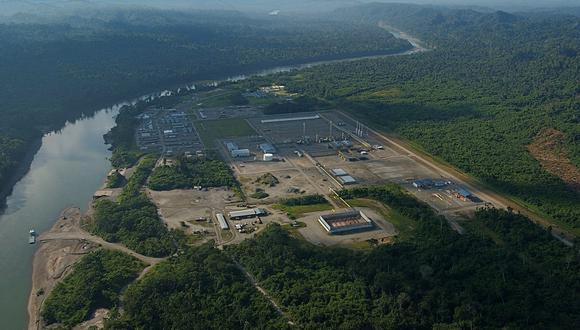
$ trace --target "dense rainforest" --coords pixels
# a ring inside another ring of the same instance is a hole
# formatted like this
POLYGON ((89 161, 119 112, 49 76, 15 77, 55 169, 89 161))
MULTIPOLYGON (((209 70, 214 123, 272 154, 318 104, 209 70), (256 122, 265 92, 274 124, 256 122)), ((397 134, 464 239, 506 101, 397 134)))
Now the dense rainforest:
POLYGON ((99 307, 114 308, 105 325, 105 329, 147 329, 170 328, 217 329, 280 329, 294 327, 306 329, 461 329, 465 328, 484 329, 508 328, 519 329, 573 329, 580 320, 579 292, 580 256, 577 249, 565 246, 523 216, 506 210, 481 209, 465 225, 468 231, 461 235, 451 229, 444 218, 396 185, 356 187, 339 193, 347 200, 373 199, 405 217, 412 229, 410 234, 366 251, 313 245, 302 239, 294 230, 271 224, 255 238, 220 250, 209 244, 196 247, 182 246, 178 252, 156 266, 132 284, 119 296, 120 285, 135 275, 137 264, 128 260, 118 271, 111 273, 111 266, 128 256, 99 252, 84 258, 48 298, 43 314, 46 319, 68 327, 87 318, 90 310, 99 307), (243 275, 247 270, 281 308, 282 316, 252 285, 252 281, 243 275), (88 284, 99 273, 109 282, 95 281, 95 285, 88 284), (102 283, 112 283, 106 291, 102 283), (113 307, 123 305, 121 311, 113 307))
POLYGON ((343 198, 369 198, 377 200, 405 215, 414 223, 413 238, 375 248, 369 252, 314 246, 295 237, 279 226, 273 225, 255 239, 247 240, 240 245, 227 247, 226 253, 239 261, 280 304, 288 309, 289 317, 303 329, 495 329, 499 328, 530 329, 554 328, 571 329, 580 322, 578 299, 580 266, 578 252, 561 244, 521 215, 494 209, 477 211, 470 233, 460 235, 452 231, 444 219, 437 215, 428 207, 393 186, 354 189, 342 192, 343 198))
POLYGON ((207 244, 200 247, 183 247, 181 251, 158 265, 146 275, 129 286, 122 298, 124 313, 114 312, 104 326, 108 329, 146 329, 169 328, 219 329, 273 329, 288 328, 288 322, 301 329, 461 329, 465 328, 484 329, 508 328, 519 329, 573 329, 580 321, 579 291, 580 257, 577 250, 563 245, 523 216, 506 210, 482 209, 465 225, 469 230, 462 235, 455 232, 427 205, 419 201, 395 185, 363 187, 342 191, 340 196, 349 200, 365 198, 375 200, 403 215, 412 225, 412 235, 366 251, 312 245, 279 225, 273 224, 255 238, 237 245, 227 246, 224 252, 207 244), (250 273, 282 309, 284 316, 278 314, 243 275, 243 268, 250 273))
POLYGON ((92 232, 102 237, 109 242, 120 242, 136 252, 148 256, 160 257, 167 256, 175 252, 182 242, 184 234, 180 231, 168 230, 160 218, 156 206, 151 202, 142 189, 157 162, 154 156, 146 156, 138 164, 116 201, 105 199, 95 201, 93 205, 95 211, 90 228, 92 232))
POLYGON ((205 79, 214 79, 278 65, 370 54, 398 52, 412 47, 408 42, 396 39, 385 31, 373 25, 357 23, 339 23, 331 20, 257 17, 234 12, 181 12, 136 10, 103 10, 60 17, 38 17, 22 15, 0 21, 0 76, 4 78, 0 84, 0 187, 7 183, 8 173, 20 163, 35 139, 39 139, 43 132, 61 127, 66 121, 89 115, 98 109, 116 102, 177 85, 205 79))
MULTIPOLYGON (((462 222, 467 231, 461 236, 428 206, 395 185, 361 187, 339 192, 348 201, 377 201, 405 221, 408 231, 391 242, 365 250, 315 246, 302 239, 297 229, 272 224, 253 239, 219 249, 207 244, 196 248, 185 244, 182 235, 163 226, 155 207, 141 191, 153 172, 154 156, 143 157, 132 152, 134 116, 143 105, 127 108, 117 119, 117 126, 108 137, 115 144, 114 166, 139 162, 117 201, 97 201, 93 231, 111 241, 118 241, 146 255, 168 257, 122 291, 141 266, 127 260, 117 273, 110 268, 122 259, 85 257, 49 299, 53 299, 45 318, 52 323, 61 322, 67 327, 87 317, 88 311, 97 307, 114 308, 104 326, 108 329, 194 328, 199 329, 282 329, 291 327, 309 329, 575 329, 580 322, 580 257, 577 247, 565 246, 523 216, 508 210, 479 209, 473 218, 462 222), (243 272, 247 270, 282 309, 278 312, 243 272), (109 281, 103 291, 101 279, 109 281)), ((354 24, 383 21, 409 31, 423 39, 432 51, 407 57, 371 60, 331 65, 275 76, 274 81, 323 104, 331 104, 367 119, 381 129, 409 138, 422 148, 472 174, 491 185, 521 199, 573 228, 578 227, 578 194, 561 179, 547 172, 526 148, 547 126, 565 132, 564 151, 574 164, 578 165, 578 19, 556 16, 545 18, 414 6, 374 5, 336 12, 333 17, 354 24)), ((164 169, 157 174, 158 184, 170 186, 183 179, 183 184, 192 184, 185 174, 208 170, 186 167, 176 171, 164 169)), ((323 201, 317 195, 282 201, 295 207, 323 201)), ((259 78, 247 84, 271 83, 272 78, 259 78)))
POLYGON ((279 315, 266 299, 253 287, 233 261, 220 251, 207 244, 200 247, 187 249, 183 253, 160 264, 141 280, 129 286, 124 297, 125 314, 112 317, 105 325, 105 329, 255 329, 290 329, 285 318, 279 315))
POLYGON ((69 328, 87 319, 96 308, 111 308, 117 306, 121 291, 130 283, 135 280, 144 267, 142 263, 130 256, 119 252, 107 250, 97 250, 83 257, 74 267, 74 271, 67 275, 62 282, 58 283, 51 294, 44 303, 42 309, 42 316, 47 324, 58 323, 69 328))
POLYGON ((482 13, 470 10, 457 10, 425 6, 375 4, 335 12, 335 18, 378 23, 395 26, 420 38, 431 51, 410 56, 385 58, 327 65, 258 80, 253 83, 274 82, 288 86, 289 91, 334 102, 340 108, 360 117, 380 129, 410 140, 429 153, 461 169, 497 189, 514 197, 575 233, 580 233, 580 192, 573 182, 566 182, 558 175, 558 166, 551 173, 527 150, 537 136, 550 129, 562 132, 563 140, 559 151, 566 161, 580 168, 580 49, 580 18, 567 16, 530 17, 502 12, 482 13))

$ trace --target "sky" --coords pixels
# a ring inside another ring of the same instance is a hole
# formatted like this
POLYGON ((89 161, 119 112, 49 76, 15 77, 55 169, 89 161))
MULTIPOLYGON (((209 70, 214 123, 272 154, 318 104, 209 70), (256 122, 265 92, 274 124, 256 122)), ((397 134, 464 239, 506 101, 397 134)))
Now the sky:
POLYGON ((580 0, 125 0, 121 1, 113 0, 0 0, 0 15, 12 15, 19 12, 32 14, 53 13, 60 11, 64 8, 78 9, 83 8, 92 8, 106 6, 142 6, 169 9, 183 8, 233 10, 260 12, 270 12, 277 9, 283 12, 294 12, 298 11, 307 12, 330 10, 341 7, 371 2, 390 2, 444 5, 481 6, 505 10, 523 10, 538 7, 580 6, 580 0))

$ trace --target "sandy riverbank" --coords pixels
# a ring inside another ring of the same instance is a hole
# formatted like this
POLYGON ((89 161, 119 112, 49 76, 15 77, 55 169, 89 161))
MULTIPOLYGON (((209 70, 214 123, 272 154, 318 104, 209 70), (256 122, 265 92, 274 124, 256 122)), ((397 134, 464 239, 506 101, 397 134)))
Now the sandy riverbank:
MULTIPOLYGON (((118 243, 111 243, 82 229, 82 224, 86 224, 94 212, 93 208, 89 206, 88 210, 84 215, 79 208, 66 208, 50 230, 39 236, 38 241, 41 245, 35 254, 33 261, 32 286, 29 297, 28 310, 28 330, 43 329, 40 313, 44 300, 48 297, 58 282, 64 278, 72 269, 74 264, 84 255, 99 248, 114 250, 130 255, 147 265, 140 275, 139 279, 165 258, 158 258, 143 256, 118 243)), ((74 327, 73 329, 87 329, 93 326, 99 328, 103 326, 103 322, 109 311, 105 309, 97 309, 93 314, 90 319, 74 327)))
POLYGON ((61 214, 58 220, 49 231, 39 236, 38 241, 40 246, 35 254, 33 261, 32 286, 29 298, 28 309, 29 320, 28 325, 28 330, 44 328, 40 321, 40 310, 43 302, 49 295, 59 280, 63 278, 69 273, 72 268, 71 266, 75 263, 84 255, 97 248, 98 245, 83 239, 53 239, 49 238, 79 230, 82 214, 80 208, 67 208, 61 214))

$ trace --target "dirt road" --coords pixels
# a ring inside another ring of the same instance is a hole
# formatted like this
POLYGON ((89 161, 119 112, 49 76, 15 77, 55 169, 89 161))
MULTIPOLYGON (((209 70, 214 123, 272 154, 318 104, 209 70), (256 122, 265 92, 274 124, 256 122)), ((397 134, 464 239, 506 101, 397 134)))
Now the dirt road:
POLYGON ((280 315, 285 317, 289 320, 287 324, 294 325, 294 322, 290 321, 290 317, 274 300, 268 293, 266 290, 261 287, 253 276, 240 264, 232 258, 231 260, 235 263, 236 267, 245 275, 248 280, 255 288, 257 290, 267 299, 277 312, 280 315))
POLYGON ((141 273, 139 278, 143 277, 153 266, 165 259, 144 256, 131 250, 120 244, 108 242, 81 229, 80 224, 83 216, 79 208, 69 208, 64 210, 58 220, 49 231, 39 236, 37 243, 41 245, 35 254, 33 264, 32 286, 29 298, 28 307, 29 320, 28 329, 41 329, 42 325, 40 321, 40 310, 44 300, 49 296, 55 285, 71 271, 75 263, 79 261, 86 254, 99 248, 111 249, 128 254, 148 265, 141 273))
POLYGON ((145 263, 150 265, 154 265, 164 260, 164 258, 157 258, 144 256, 118 243, 110 243, 97 236, 92 235, 84 231, 79 229, 80 231, 60 233, 49 233, 40 236, 39 241, 43 243, 57 240, 61 241, 66 240, 87 241, 101 246, 106 249, 119 251, 132 256, 145 263))
MULTIPOLYGON (((552 235, 563 243, 569 246, 573 246, 572 240, 574 236, 559 228, 549 221, 536 214, 505 197, 479 184, 472 178, 468 175, 454 168, 438 163, 427 155, 415 151, 403 142, 372 129, 368 128, 369 133, 372 134, 391 148, 401 153, 406 155, 420 164, 456 182, 461 182, 466 188, 498 208, 510 208, 521 213, 532 220, 532 221, 545 227, 552 227, 552 235)), ((351 116, 339 110, 340 114, 352 121, 358 121, 351 116)))

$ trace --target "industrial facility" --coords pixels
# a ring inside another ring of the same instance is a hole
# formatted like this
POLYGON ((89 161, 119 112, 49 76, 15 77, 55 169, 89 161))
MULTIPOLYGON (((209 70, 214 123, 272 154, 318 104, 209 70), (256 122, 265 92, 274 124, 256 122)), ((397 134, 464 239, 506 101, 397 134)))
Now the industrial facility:
POLYGON ((236 144, 232 142, 225 142, 225 145, 229 152, 231 156, 231 157, 235 158, 246 157, 250 157, 251 154, 249 149, 240 149, 237 144, 236 144))
POLYGON ((319 222, 329 234, 344 234, 349 232, 367 230, 374 228, 374 222, 366 214, 359 210, 354 209, 352 210, 340 213, 321 215, 318 220, 319 222))
POLYGON ((265 154, 275 154, 277 151, 275 147, 272 144, 268 143, 263 143, 258 146, 258 148, 265 154))
POLYGON ((253 218, 262 216, 266 216, 268 214, 266 210, 259 208, 252 208, 254 209, 249 209, 237 211, 233 211, 229 213, 229 218, 232 220, 239 220, 253 218))
POLYGON ((163 152, 169 156, 187 153, 191 154, 205 149, 198 134, 185 112, 172 109, 160 109, 152 108, 137 117, 140 121, 140 125, 137 130, 136 135, 136 143, 140 150, 147 151, 163 152))
POLYGON ((337 179, 338 181, 344 185, 349 185, 358 183, 357 182, 357 180, 346 172, 346 171, 340 168, 336 168, 338 169, 332 169, 331 172, 337 179))
POLYGON ((467 190, 463 188, 458 187, 453 191, 454 196, 463 201, 469 201, 473 197, 472 193, 467 190))
POLYGON ((349 175, 344 175, 346 176, 339 176, 338 179, 343 185, 349 185, 356 184, 357 182, 355 178, 349 175))
POLYGON ((421 179, 413 181, 412 185, 416 188, 429 189, 434 187, 435 188, 442 188, 444 187, 452 184, 452 182, 448 180, 441 179, 437 180, 429 179, 421 179))
POLYGON ((226 230, 229 229, 229 226, 223 214, 219 213, 217 213, 216 216, 216 218, 220 227, 222 230, 226 230))

